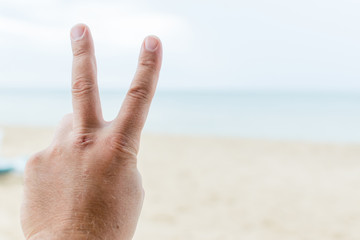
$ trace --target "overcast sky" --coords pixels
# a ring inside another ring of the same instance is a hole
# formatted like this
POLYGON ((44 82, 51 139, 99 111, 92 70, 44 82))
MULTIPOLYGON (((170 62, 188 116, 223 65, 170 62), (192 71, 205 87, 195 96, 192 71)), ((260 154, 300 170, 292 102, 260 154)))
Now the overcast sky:
POLYGON ((360 2, 356 0, 246 0, 196 1, 192 0, 172 1, 165 0, 149 1, 115 1, 27 0, 0 0, 0 87, 67 88, 70 82, 71 58, 69 31, 72 26, 80 21, 89 25, 94 37, 98 64, 99 84, 102 89, 126 88, 134 73, 139 49, 143 38, 151 33, 157 35, 163 40, 164 52, 163 69, 159 86, 162 89, 273 89, 360 90, 360 2))

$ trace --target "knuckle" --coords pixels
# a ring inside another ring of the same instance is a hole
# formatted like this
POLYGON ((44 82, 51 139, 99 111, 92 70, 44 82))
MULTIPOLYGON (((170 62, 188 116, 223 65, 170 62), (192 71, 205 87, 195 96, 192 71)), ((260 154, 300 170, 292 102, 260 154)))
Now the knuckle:
POLYGON ((141 58, 139 61, 139 69, 146 69, 147 71, 154 72, 156 70, 157 66, 157 60, 156 62, 155 58, 141 58))
POLYGON ((79 149, 85 148, 95 143, 95 138, 93 134, 85 133, 76 133, 73 138, 72 145, 76 148, 81 148, 79 149))
POLYGON ((90 77, 84 76, 78 76, 74 78, 72 85, 72 93, 75 95, 84 95, 88 94, 94 90, 94 84, 90 77))
POLYGON ((109 145, 111 150, 115 152, 122 157, 128 159, 136 159, 137 151, 134 141, 129 137, 123 134, 122 134, 115 136, 111 136, 109 139, 109 145))
POLYGON ((134 86, 129 89, 128 94, 130 97, 135 99, 140 100, 147 102, 147 101, 151 100, 150 89, 148 87, 139 85, 138 86, 134 86))
POLYGON ((89 55, 89 50, 83 47, 77 47, 73 48, 73 56, 76 57, 81 57, 89 55))

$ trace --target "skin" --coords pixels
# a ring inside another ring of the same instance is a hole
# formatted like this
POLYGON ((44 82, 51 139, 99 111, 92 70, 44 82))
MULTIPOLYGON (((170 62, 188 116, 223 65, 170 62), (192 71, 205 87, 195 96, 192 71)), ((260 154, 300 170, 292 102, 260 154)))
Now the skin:
POLYGON ((123 240, 132 239, 141 210, 144 197, 144 192, 141 181, 141 177, 137 169, 137 155, 139 148, 140 137, 156 87, 160 71, 162 56, 162 48, 160 40, 153 36, 146 37, 142 45, 137 70, 118 115, 113 121, 107 123, 103 120, 97 83, 96 63, 93 42, 89 28, 85 25, 80 24, 73 27, 71 34, 73 55, 72 88, 73 113, 65 116, 57 130, 53 141, 47 148, 31 157, 27 163, 24 176, 24 195, 21 213, 21 223, 24 234, 27 240, 48 239, 119 239, 123 240))

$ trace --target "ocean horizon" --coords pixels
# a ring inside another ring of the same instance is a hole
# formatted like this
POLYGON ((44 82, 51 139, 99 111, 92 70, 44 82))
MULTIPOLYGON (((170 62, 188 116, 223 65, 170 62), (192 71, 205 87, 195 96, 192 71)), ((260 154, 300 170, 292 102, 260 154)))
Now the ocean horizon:
MULTIPOLYGON (((299 140, 327 142, 345 142, 360 143, 360 94, 355 92, 285 91, 252 91, 160 91, 155 95, 144 131, 154 133, 217 136, 282 140, 299 140)), ((43 126, 56 126, 64 114, 72 112, 70 91, 45 89, 39 90, 17 89, 1 89, 0 94, 0 125, 43 126)), ((100 92, 103 111, 105 120, 112 120, 117 114, 126 91, 109 90, 100 92)))

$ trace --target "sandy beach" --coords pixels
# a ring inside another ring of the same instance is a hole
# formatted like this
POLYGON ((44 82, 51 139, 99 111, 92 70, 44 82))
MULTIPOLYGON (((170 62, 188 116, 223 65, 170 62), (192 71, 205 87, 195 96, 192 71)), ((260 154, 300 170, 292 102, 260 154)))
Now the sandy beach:
MULTIPOLYGON (((144 134, 139 157, 139 167, 142 174, 146 195, 144 207, 134 239, 141 240, 163 239, 182 240, 225 240, 229 239, 264 240, 305 240, 309 239, 324 240, 351 240, 360 239, 360 144, 334 144, 260 140, 250 140, 229 138, 144 134)), ((22 182, 21 175, 9 174, 0 177, 0 240, 15 239, 23 239, 19 222, 19 209, 21 200, 22 182)), ((1 157, 14 157, 27 156, 45 147, 52 137, 53 128, 15 127, 2 127, 4 135, 1 157)))

